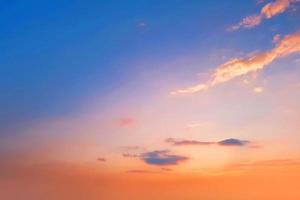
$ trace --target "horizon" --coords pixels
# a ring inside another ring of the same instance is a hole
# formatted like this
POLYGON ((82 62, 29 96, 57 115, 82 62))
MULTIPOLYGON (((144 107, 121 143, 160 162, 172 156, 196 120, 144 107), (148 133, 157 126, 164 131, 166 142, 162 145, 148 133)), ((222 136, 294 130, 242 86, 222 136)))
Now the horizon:
POLYGON ((199 200, 294 200, 300 198, 300 82, 300 0, 256 0, 238 1, 234 0, 198 1, 171 0, 89 1, 18 1, 1 2, 0 22, 3 28, 0 34, 1 55, 0 134, 0 198, 7 200, 55 200, 79 199, 96 200, 156 200, 199 200))

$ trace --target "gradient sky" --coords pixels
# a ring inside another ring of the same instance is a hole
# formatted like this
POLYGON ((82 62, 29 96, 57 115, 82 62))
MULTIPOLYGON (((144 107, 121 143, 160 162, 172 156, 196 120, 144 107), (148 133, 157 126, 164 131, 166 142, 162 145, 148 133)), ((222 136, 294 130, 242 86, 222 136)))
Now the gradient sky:
POLYGON ((0 195, 9 200, 61 199, 154 200, 200 199, 211 200, 254 200, 299 199, 300 167, 300 0, 249 0, 245 1, 227 0, 206 1, 194 0, 67 1, 63 0, 57 1, 1 1, 0 12, 0 45, 2 50, 0 56, 1 69, 0 88, 0 195))

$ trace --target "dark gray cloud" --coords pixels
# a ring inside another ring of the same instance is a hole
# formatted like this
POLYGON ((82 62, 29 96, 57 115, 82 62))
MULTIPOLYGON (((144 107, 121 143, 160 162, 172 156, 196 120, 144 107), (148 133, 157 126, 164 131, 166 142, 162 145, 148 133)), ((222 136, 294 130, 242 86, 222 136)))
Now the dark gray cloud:
POLYGON ((223 140, 217 142, 205 141, 190 140, 182 139, 183 140, 171 138, 167 138, 165 141, 175 146, 199 146, 212 145, 229 146, 245 146, 249 144, 250 142, 251 141, 237 139, 231 138, 223 140))
POLYGON ((159 151, 153 151, 144 153, 140 155, 140 158, 146 163, 152 165, 165 166, 172 165, 176 165, 184 161, 187 161, 189 158, 185 156, 171 154, 168 150, 163 150, 159 151))
POLYGON ((224 146, 244 146, 250 143, 251 142, 246 140, 242 140, 231 138, 227 139, 226 139, 218 142, 219 145, 224 146))

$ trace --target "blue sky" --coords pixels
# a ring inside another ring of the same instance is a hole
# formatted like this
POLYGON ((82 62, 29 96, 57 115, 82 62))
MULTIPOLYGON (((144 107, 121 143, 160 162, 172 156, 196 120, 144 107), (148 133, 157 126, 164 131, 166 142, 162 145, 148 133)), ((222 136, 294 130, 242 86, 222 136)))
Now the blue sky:
MULTIPOLYGON (((154 0, 150 1, 31 1, 1 1, 0 22, 1 27, 0 42, 2 52, 0 56, 2 73, 0 78, 1 92, 0 104, 1 108, 0 118, 1 134, 15 134, 9 130, 24 126, 32 121, 71 115, 77 113, 82 102, 93 102, 96 95, 99 108, 107 108, 125 97, 131 98, 127 91, 133 89, 137 99, 150 97, 153 92, 144 92, 158 89, 151 84, 151 77, 144 78, 144 74, 148 73, 159 78, 181 82, 185 85, 197 82, 198 78, 193 74, 201 72, 208 72, 224 62, 216 52, 224 52, 229 56, 240 56, 257 51, 262 51, 272 48, 271 38, 278 33, 284 35, 296 31, 299 27, 300 12, 283 13, 280 17, 275 16, 272 20, 265 21, 259 26, 249 30, 244 29, 234 32, 227 32, 228 27, 239 22, 248 13, 259 13, 262 5, 253 0, 243 1, 193 1, 175 0, 165 1, 154 0), (189 59, 197 61, 197 65, 185 61, 180 65, 172 65, 172 61, 189 59)), ((171 85, 166 85, 167 90, 172 90, 171 85)))

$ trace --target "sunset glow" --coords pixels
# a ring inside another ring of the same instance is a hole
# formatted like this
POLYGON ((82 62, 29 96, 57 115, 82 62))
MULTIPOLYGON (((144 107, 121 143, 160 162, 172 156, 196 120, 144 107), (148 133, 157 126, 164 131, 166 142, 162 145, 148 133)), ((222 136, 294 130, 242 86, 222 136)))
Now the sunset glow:
POLYGON ((0 35, 2 50, 1 58, 0 131, 0 199, 7 200, 198 200, 296 200, 300 198, 300 0, 253 0, 241 1, 231 0, 201 1, 174 0, 86 1, 3 1, 0 13, 2 28, 0 35))

